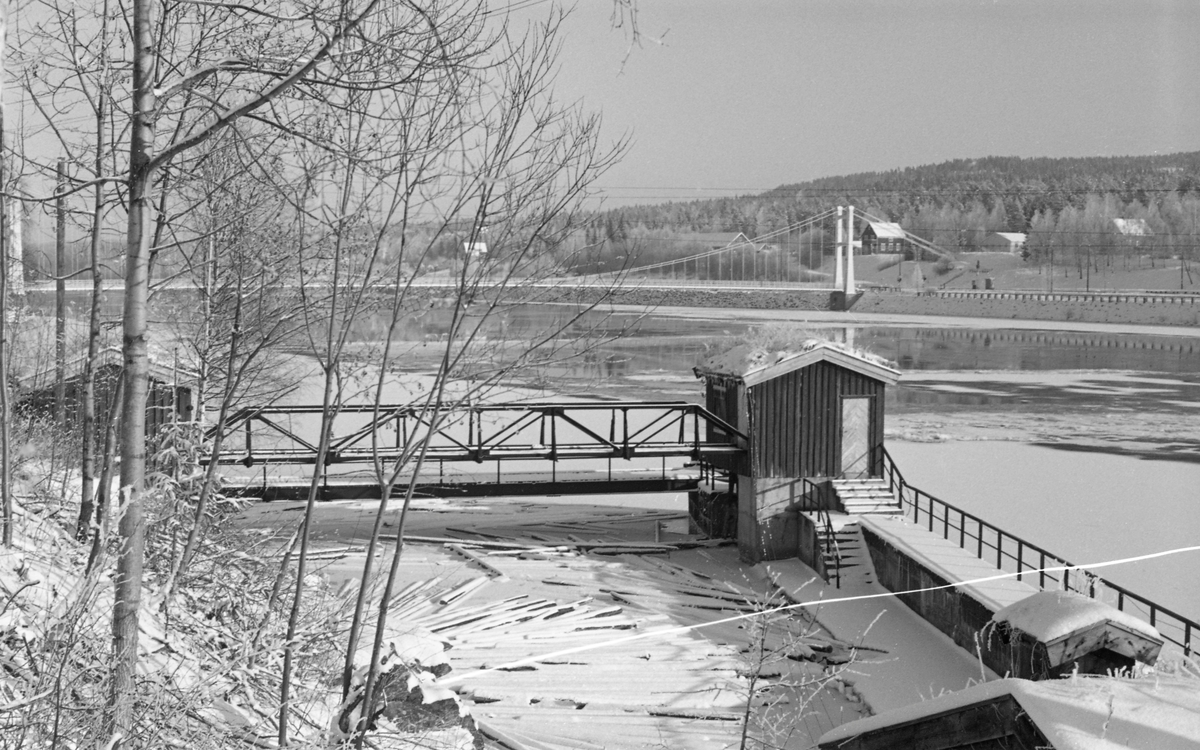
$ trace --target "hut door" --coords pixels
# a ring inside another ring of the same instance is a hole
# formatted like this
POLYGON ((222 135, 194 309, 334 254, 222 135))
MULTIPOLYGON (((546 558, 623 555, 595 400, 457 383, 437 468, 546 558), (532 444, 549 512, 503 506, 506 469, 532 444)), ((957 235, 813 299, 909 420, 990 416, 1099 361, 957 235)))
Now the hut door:
POLYGON ((869 435, 871 398, 862 397, 842 399, 842 445, 841 476, 848 478, 855 478, 869 475, 870 465, 869 457, 870 449, 869 435))

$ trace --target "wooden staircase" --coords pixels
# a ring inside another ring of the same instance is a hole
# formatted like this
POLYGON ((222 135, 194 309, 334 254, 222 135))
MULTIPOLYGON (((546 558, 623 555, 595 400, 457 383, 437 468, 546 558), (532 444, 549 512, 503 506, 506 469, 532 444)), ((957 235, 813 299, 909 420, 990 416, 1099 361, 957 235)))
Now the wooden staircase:
POLYGON ((902 512, 899 501, 892 492, 886 479, 880 478, 863 478, 861 479, 833 479, 831 484, 838 501, 844 512, 851 515, 874 514, 897 514, 902 512))
POLYGON ((843 584, 853 581, 871 582, 873 578, 873 569, 857 518, 849 513, 831 512, 827 514, 829 524, 825 525, 822 518, 816 518, 817 514, 812 514, 817 525, 817 531, 826 577, 829 582, 834 583, 840 588, 843 584))

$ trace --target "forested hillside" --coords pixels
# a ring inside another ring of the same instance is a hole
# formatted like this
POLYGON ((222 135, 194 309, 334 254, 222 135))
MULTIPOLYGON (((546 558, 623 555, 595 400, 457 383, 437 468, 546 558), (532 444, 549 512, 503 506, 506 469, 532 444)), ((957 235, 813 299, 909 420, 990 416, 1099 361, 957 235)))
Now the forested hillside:
MULTIPOLYGON (((1058 250, 1055 262, 1078 263, 1085 257, 1112 255, 1116 248, 1130 247, 1154 257, 1192 256, 1200 218, 1200 151, 1158 156, 1055 158, 990 157, 954 160, 932 165, 823 178, 784 186, 757 195, 617 208, 597 216, 586 239, 596 247, 594 270, 611 267, 632 253, 638 265, 693 253, 700 244, 697 233, 742 232, 753 238, 784 230, 835 205, 853 205, 881 219, 900 222, 905 228, 953 252, 973 250, 990 231, 1029 232, 1028 250, 1035 259, 1058 250), (1143 219, 1149 232, 1133 243, 1118 234, 1112 219, 1143 219)), ((802 250, 815 245, 831 253, 831 220, 809 230, 785 232, 771 241, 800 249, 801 266, 819 266, 823 253, 802 250)))

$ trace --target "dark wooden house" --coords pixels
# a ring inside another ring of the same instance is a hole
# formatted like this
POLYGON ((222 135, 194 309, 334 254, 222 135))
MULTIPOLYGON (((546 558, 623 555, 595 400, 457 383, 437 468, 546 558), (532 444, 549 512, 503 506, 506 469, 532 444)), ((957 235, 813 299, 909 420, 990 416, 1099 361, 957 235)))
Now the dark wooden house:
POLYGON ((724 468, 734 475, 738 508, 737 535, 745 557, 776 558, 795 555, 794 515, 806 490, 806 481, 878 476, 881 470, 884 432, 884 389, 898 380, 900 373, 877 359, 831 342, 819 341, 792 352, 763 352, 744 345, 708 361, 694 371, 705 383, 706 408, 745 433, 749 439, 745 456, 724 468))
MULTIPOLYGON (((149 369, 150 377, 146 413, 146 435, 153 437, 167 424, 194 420, 196 401, 194 391, 197 377, 188 370, 171 365, 167 367, 151 358, 149 369)), ((29 413, 52 415, 55 407, 55 368, 51 367, 19 378, 17 382, 17 408, 29 413)), ((112 347, 100 351, 97 361, 95 387, 98 424, 106 424, 110 416, 122 366, 122 355, 119 349, 112 347)), ((84 355, 66 362, 64 394, 68 425, 79 425, 82 421, 80 406, 83 389, 84 355)))
POLYGON ((906 233, 898 223, 888 222, 868 222, 861 234, 862 254, 899 253, 904 253, 910 249, 906 233))

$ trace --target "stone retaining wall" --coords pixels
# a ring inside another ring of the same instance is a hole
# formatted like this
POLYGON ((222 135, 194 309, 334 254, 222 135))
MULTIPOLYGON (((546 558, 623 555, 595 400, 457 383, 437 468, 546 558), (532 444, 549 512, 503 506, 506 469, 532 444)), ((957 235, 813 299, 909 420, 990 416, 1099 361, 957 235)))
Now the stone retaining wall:
MULTIPOLYGON (((942 291, 919 294, 890 291, 868 290, 852 301, 851 313, 930 315, 1151 325, 1200 326, 1200 295, 1106 293, 1102 294, 1067 293, 942 291)), ((826 290, 764 288, 760 289, 709 289, 698 287, 608 289, 564 286, 539 295, 539 301, 588 304, 600 301, 646 307, 700 307, 746 309, 789 309, 823 311, 839 309, 839 293, 826 290)), ((434 305, 449 300, 448 290, 436 288, 414 288, 411 292, 416 300, 425 300, 434 305)), ((485 288, 480 294, 485 297, 489 294, 485 288)))
POLYGON ((658 306, 733 308, 754 309, 789 309, 830 310, 834 293, 825 290, 749 289, 716 289, 694 288, 662 289, 648 288, 629 288, 616 290, 610 301, 615 304, 658 306))
POLYGON ((1153 325, 1200 326, 1200 295, 1106 294, 1082 294, 1076 293, 1054 294, 1019 292, 941 292, 922 294, 867 291, 851 309, 857 313, 932 315, 1153 325))
POLYGON ((997 674, 1005 674, 1010 664, 995 645, 979 635, 989 624, 994 613, 989 607, 960 589, 949 587, 950 581, 911 557, 863 524, 862 531, 879 584, 891 592, 916 592, 912 593, 897 593, 896 597, 925 620, 949 637, 969 654, 975 655, 997 674))
MULTIPOLYGON (((699 287, 661 288, 621 288, 613 290, 597 287, 578 287, 564 286, 557 289, 541 289, 537 302, 554 302, 589 304, 601 301, 608 303, 653 307, 704 307, 721 308, 830 310, 835 293, 828 290, 760 289, 710 289, 699 287)), ((418 306, 427 302, 435 305, 443 301, 448 304, 452 297, 450 289, 435 287, 414 287, 409 293, 418 306)), ((485 298, 489 297, 489 290, 483 287, 479 294, 485 298)))

